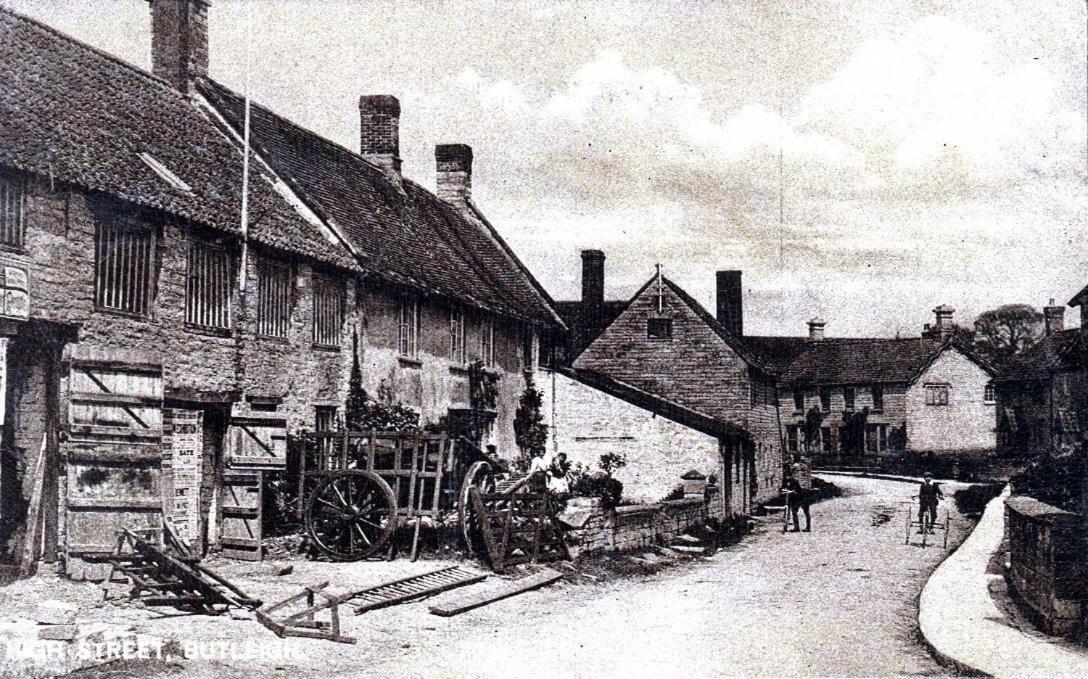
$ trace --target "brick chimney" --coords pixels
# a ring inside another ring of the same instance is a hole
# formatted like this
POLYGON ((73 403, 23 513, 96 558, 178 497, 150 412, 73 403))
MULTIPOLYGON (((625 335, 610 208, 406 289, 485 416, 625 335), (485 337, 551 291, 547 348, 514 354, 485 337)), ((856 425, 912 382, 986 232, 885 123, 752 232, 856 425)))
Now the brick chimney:
POLYGON ((1044 315, 1045 331, 1047 336, 1064 331, 1064 319, 1065 307, 1061 306, 1055 305, 1055 298, 1050 298, 1049 305, 1043 308, 1044 315))
POLYGON ((724 270, 716 272, 716 316, 719 323, 727 331, 733 335, 740 337, 743 333, 742 271, 736 270, 724 270))
POLYGON ((599 250, 583 250, 581 254, 582 262, 582 302, 585 307, 599 308, 603 305, 604 297, 604 270, 605 254, 599 250))
POLYGON ((208 76, 208 0, 150 0, 152 20, 152 70, 154 74, 164 79, 177 89, 187 94, 192 93, 194 80, 208 76))
POLYGON ((437 171, 437 197, 452 203, 461 203, 468 202, 471 198, 473 152, 470 146, 462 144, 440 144, 435 146, 435 156, 437 171))
POLYGON ((369 161, 382 169, 398 186, 401 180, 401 159, 399 155, 399 127, 400 105, 396 97, 389 95, 363 95, 359 99, 360 121, 360 154, 369 161))
POLYGON ((816 317, 807 322, 809 330, 808 339, 810 341, 820 341, 824 339, 826 322, 818 317, 816 317))
POLYGON ((947 305, 940 305, 933 310, 935 317, 935 324, 932 330, 933 334, 940 339, 945 340, 952 336, 955 329, 953 319, 955 309, 947 305))

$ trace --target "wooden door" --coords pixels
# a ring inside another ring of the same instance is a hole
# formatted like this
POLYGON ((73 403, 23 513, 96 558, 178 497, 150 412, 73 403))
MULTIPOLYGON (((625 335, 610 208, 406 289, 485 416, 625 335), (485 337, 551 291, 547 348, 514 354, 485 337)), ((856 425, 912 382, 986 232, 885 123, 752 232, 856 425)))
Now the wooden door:
POLYGON ((223 556, 231 558, 247 560, 260 560, 262 555, 261 550, 262 526, 262 471, 248 471, 246 472, 228 472, 223 475, 222 496, 222 520, 220 526, 220 541, 223 556))
POLYGON ((286 465, 286 421, 283 417, 274 415, 261 417, 254 414, 250 416, 231 416, 229 420, 226 439, 226 451, 227 465, 234 469, 283 469, 286 465))
POLYGON ((69 558, 78 558, 80 554, 112 551, 120 528, 157 528, 161 526, 163 507, 161 470, 162 458, 162 411, 163 385, 161 364, 70 358, 66 388, 67 416, 62 425, 60 450, 65 477, 62 490, 64 549, 69 558))

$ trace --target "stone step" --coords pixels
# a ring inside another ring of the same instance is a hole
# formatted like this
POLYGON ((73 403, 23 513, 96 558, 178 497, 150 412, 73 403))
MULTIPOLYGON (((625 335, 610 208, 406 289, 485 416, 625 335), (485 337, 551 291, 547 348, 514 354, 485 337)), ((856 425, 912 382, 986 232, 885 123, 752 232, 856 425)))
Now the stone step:
POLYGON ((688 554, 697 554, 701 555, 706 553, 706 548, 702 546, 698 546, 679 544, 672 544, 670 547, 673 551, 688 554))
POLYGON ((681 534, 674 537, 672 541, 673 544, 681 544, 696 545, 703 544, 701 539, 691 535, 685 534, 681 534))

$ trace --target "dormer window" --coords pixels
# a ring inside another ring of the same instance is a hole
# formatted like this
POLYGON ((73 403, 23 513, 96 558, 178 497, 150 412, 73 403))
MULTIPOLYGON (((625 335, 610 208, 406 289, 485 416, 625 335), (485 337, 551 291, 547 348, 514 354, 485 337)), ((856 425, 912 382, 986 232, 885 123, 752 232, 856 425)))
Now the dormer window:
POLYGON ((650 318, 647 322, 647 339, 668 341, 672 339, 672 319, 666 318, 650 318))

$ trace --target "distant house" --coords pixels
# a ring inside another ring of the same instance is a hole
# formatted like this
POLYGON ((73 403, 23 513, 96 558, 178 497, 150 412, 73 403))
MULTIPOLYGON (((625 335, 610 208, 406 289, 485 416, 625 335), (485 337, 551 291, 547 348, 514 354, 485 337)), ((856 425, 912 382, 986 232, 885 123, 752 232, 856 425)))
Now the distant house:
MULTIPOLYGON (((751 500, 761 502, 778 495, 782 476, 782 452, 774 377, 752 351, 675 283, 658 273, 649 280, 573 360, 573 368, 580 373, 596 374, 727 426, 730 434, 720 439, 722 474, 730 469, 735 480, 746 476, 751 500)), ((671 453, 662 449, 662 458, 671 453)))
POLYGON ((1088 286, 1070 300, 1069 306, 1081 308, 1081 328, 1064 329, 1064 307, 1051 304, 1044 307, 1045 333, 1043 338, 1021 355, 1013 357, 1003 364, 1001 373, 996 380, 998 449, 1003 454, 1018 454, 1049 451, 1084 442, 1088 437, 1088 286))
POLYGON ((810 321, 808 338, 745 337, 743 341, 766 361, 778 367, 779 404, 787 453, 805 450, 827 456, 880 455, 895 452, 946 454, 990 452, 995 448, 993 369, 973 352, 952 339, 951 309, 943 306, 937 309, 937 324, 929 337, 903 338, 826 338, 822 319, 810 321))

